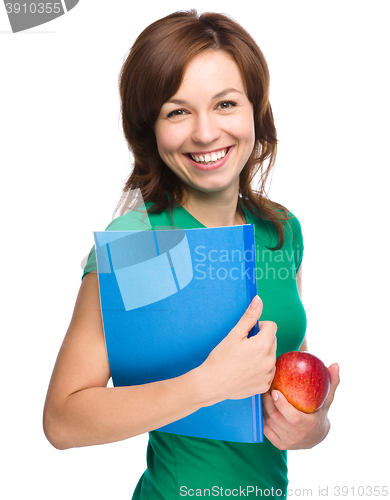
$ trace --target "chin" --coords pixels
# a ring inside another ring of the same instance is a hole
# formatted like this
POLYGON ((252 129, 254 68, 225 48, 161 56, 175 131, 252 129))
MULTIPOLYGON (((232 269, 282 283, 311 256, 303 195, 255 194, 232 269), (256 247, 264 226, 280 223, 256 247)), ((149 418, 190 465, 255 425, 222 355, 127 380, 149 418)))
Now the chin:
POLYGON ((239 179, 237 178, 230 181, 222 181, 221 179, 217 180, 216 178, 214 182, 211 182, 199 184, 191 184, 191 187, 202 192, 211 194, 215 193, 221 193, 225 191, 231 193, 235 195, 237 189, 238 194, 238 189, 239 179))

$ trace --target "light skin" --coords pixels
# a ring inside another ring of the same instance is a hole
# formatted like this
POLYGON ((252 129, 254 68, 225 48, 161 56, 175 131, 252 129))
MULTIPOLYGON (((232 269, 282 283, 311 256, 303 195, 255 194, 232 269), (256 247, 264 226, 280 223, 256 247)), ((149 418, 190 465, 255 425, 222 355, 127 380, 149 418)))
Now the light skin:
POLYGON ((191 61, 187 69, 178 92, 163 105, 155 126, 155 131, 158 149, 161 157, 165 163, 184 182, 186 197, 183 206, 207 227, 240 224, 245 222, 236 211, 239 188, 239 175, 253 149, 255 140, 253 107, 246 94, 244 83, 240 72, 235 62, 224 51, 205 51, 191 61), (189 153, 202 154, 223 150, 230 147, 229 159, 219 168, 205 171, 197 168, 188 156, 189 153))
MULTIPOLYGON (((312 447, 323 439, 328 432, 327 413, 337 385, 333 383, 327 402, 314 419, 292 408, 281 396, 275 403, 268 392, 274 376, 276 357, 276 324, 271 321, 259 321, 259 334, 247 339, 248 333, 262 315, 262 300, 257 297, 234 328, 199 367, 179 377, 173 379, 136 386, 106 388, 110 376, 101 317, 97 275, 90 273, 82 281, 73 316, 55 365, 49 387, 44 412, 44 430, 49 441, 59 449, 107 443, 122 440, 158 428, 192 413, 202 407, 214 404, 225 399, 238 399, 264 392, 265 434, 278 448, 312 447)), ((246 95, 242 79, 236 64, 223 51, 206 51, 190 62, 179 90, 163 107, 155 126, 156 139, 161 157, 186 185, 185 208, 207 227, 246 223, 236 211, 239 175, 254 145, 253 108, 246 95), (218 169, 198 169, 186 155, 190 153, 211 153, 222 149, 230 151, 218 169)))

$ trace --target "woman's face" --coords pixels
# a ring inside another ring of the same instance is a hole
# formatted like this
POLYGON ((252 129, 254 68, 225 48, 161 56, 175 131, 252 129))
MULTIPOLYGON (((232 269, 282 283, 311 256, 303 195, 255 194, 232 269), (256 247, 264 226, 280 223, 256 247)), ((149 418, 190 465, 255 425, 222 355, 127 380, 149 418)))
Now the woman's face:
POLYGON ((248 99, 240 71, 236 63, 226 52, 219 50, 207 50, 198 55, 189 63, 179 90, 162 107, 155 125, 155 132, 159 154, 166 165, 188 186, 194 189, 209 193, 225 191, 233 196, 238 194, 239 175, 246 163, 254 147, 255 139, 253 107, 248 99))

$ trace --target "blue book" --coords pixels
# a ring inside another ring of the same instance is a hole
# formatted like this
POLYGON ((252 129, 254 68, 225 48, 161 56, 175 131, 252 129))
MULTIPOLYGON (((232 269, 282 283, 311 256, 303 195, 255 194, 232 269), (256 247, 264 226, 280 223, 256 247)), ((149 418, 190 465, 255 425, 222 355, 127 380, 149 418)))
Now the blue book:
MULTIPOLYGON (((94 233, 103 324, 109 363, 114 386, 137 385, 177 377, 201 365, 216 346, 238 322, 257 292, 254 225, 247 225, 211 228, 153 230, 139 231, 107 231, 94 233)), ((261 394, 238 400, 225 400, 214 405, 202 408, 188 416, 155 430, 195 437, 247 443, 263 441, 261 394)), ((257 323, 249 335, 255 335, 258 331, 257 323)))

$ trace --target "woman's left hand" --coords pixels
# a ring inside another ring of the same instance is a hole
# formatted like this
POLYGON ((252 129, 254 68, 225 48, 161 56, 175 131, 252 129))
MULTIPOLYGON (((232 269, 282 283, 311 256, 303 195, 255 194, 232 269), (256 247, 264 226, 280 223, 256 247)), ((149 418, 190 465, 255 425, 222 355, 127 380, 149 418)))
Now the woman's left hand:
POLYGON ((264 414, 264 434, 272 444, 281 450, 292 450, 312 448, 323 440, 327 435, 330 429, 330 423, 328 417, 328 411, 333 401, 336 389, 340 381, 339 374, 339 367, 336 362, 328 368, 330 375, 330 390, 327 398, 322 407, 313 413, 309 414, 301 412, 289 403, 280 391, 269 391, 262 395, 264 414))

